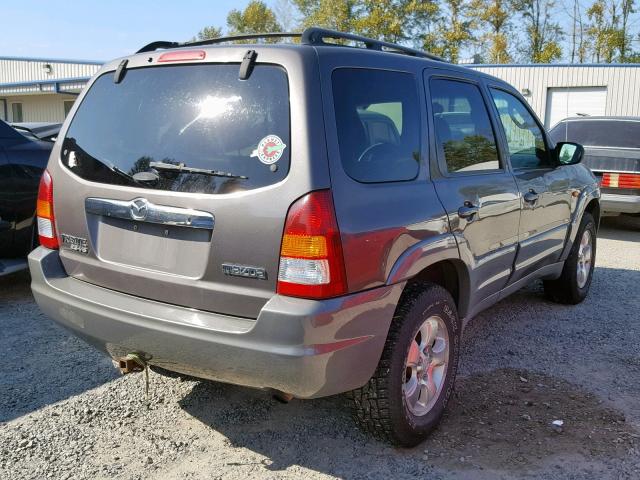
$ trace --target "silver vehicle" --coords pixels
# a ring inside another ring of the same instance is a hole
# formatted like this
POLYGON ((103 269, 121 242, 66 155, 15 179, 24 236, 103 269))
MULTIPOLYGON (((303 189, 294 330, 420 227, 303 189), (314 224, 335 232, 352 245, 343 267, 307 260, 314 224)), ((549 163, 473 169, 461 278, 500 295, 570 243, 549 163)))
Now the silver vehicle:
POLYGON ((515 88, 495 78, 444 62, 430 54, 357 36, 313 28, 302 33, 299 43, 230 45, 235 38, 183 44, 156 41, 132 56, 104 64, 75 104, 57 140, 41 187, 38 219, 42 247, 29 255, 33 293, 40 307, 48 315, 129 369, 128 359, 135 358, 158 369, 279 392, 304 399, 349 392, 358 424, 377 436, 399 445, 416 445, 433 429, 443 414, 455 382, 463 324, 474 315, 535 279, 543 279, 550 298, 576 304, 587 296, 594 268, 600 192, 595 176, 579 163, 583 147, 569 143, 554 144, 515 88))
POLYGON ((549 133, 554 141, 572 141, 581 143, 585 147, 584 165, 589 167, 600 181, 602 193, 601 203, 602 215, 640 214, 640 117, 578 117, 561 120, 549 133))

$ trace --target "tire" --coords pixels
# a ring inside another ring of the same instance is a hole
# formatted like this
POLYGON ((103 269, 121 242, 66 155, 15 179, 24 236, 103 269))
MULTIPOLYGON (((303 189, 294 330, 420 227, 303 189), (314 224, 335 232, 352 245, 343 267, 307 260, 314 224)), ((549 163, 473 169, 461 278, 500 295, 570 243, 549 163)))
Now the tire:
POLYGON ((565 261, 561 276, 555 280, 548 280, 543 282, 545 293, 550 300, 564 304, 579 304, 586 298, 591 284, 596 257, 596 229, 593 217, 590 213, 584 212, 575 240, 568 257, 565 261), (587 236, 590 243, 588 268, 586 266, 585 247, 584 243, 587 236), (583 271, 582 275, 579 270, 583 271))
POLYGON ((453 298, 443 287, 429 283, 407 284, 395 313, 381 358, 373 377, 362 387, 348 393, 355 422, 364 430, 383 440, 398 446, 411 447, 420 444, 439 423, 452 393, 459 360, 461 325, 453 298), (422 332, 433 332, 433 321, 439 324, 432 347, 425 347, 430 353, 424 358, 420 357, 418 342, 423 343, 422 332), (432 387, 428 396, 424 397, 409 395, 414 385, 418 389, 422 378, 432 387), (417 369, 425 365, 434 365, 443 359, 446 363, 439 367, 430 367, 420 373, 417 369), (413 363, 412 358, 420 364, 414 368, 406 364, 413 363), (429 399, 426 405, 419 403, 420 398, 429 399))

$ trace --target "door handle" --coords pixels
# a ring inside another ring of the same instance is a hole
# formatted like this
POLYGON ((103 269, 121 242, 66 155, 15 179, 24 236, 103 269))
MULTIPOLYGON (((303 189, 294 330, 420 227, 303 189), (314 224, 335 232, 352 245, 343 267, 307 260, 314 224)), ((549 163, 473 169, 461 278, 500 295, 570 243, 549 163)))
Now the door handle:
POLYGON ((524 201, 532 205, 536 205, 535 204, 539 199, 539 194, 534 190, 532 189, 524 195, 524 201))
POLYGON ((458 209, 458 214, 460 218, 470 219, 479 212, 479 207, 471 202, 470 201, 466 201, 463 206, 458 209))

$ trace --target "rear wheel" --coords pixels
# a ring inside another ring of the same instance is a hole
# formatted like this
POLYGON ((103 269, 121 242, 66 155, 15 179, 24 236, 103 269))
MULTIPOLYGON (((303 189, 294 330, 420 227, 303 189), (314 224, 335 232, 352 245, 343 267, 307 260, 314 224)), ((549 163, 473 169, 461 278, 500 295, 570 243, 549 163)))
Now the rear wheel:
POLYGON ((458 363, 461 328, 454 301, 446 290, 437 285, 421 283, 407 286, 391 326, 381 359, 374 375, 366 385, 349 393, 356 422, 365 430, 396 445, 410 447, 420 443, 438 424, 443 414, 453 389, 458 363))
POLYGON ((585 212, 583 217, 570 253, 565 262, 561 276, 556 280, 544 281, 544 290, 548 298, 559 303, 572 304, 578 304, 586 298, 590 287, 595 263, 596 249, 596 231, 594 219, 590 213, 585 212))

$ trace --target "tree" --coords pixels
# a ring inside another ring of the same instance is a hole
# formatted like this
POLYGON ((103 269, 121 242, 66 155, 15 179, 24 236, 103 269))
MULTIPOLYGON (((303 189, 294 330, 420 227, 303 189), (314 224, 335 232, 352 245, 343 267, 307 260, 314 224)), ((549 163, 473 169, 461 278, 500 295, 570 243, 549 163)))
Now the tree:
POLYGON ((252 0, 243 11, 235 9, 231 10, 227 17, 227 24, 230 35, 237 35, 257 33, 277 32, 282 31, 282 28, 276 19, 275 13, 263 2, 258 0, 252 0))
POLYGON ((382 40, 396 43, 411 40, 426 34, 425 28, 435 19, 435 15, 439 10, 438 4, 432 1, 398 0, 362 0, 355 7, 356 17, 353 23, 355 31, 360 34, 382 40))
POLYGON ((304 27, 319 26, 336 30, 348 32, 353 31, 355 17, 355 0, 293 0, 295 4, 301 13, 303 18, 302 22, 304 27))
POLYGON ((514 7, 521 15, 525 23, 526 38, 523 52, 527 60, 533 63, 549 63, 560 58, 562 54, 560 42, 563 38, 562 31, 558 23, 552 20, 555 16, 555 0, 514 0, 514 7))
POLYGON ((575 63, 577 59, 577 63, 585 63, 589 47, 589 42, 587 38, 585 38, 586 28, 584 23, 579 0, 573 0, 573 12, 571 13, 567 12, 572 21, 571 50, 571 55, 570 59, 571 63, 575 63))
POLYGON ((208 26, 201 29, 193 40, 196 41, 200 41, 218 38, 222 37, 222 29, 218 27, 212 26, 208 26))
POLYGON ((419 44, 421 39, 431 26, 439 9, 436 0, 419 1, 415 0, 293 0, 303 16, 303 26, 318 26, 346 32, 351 32, 377 39, 392 42, 410 42, 419 44))
POLYGON ((273 8, 274 13, 277 20, 284 32, 293 32, 298 26, 298 20, 297 9, 291 0, 277 0, 273 8))
POLYGON ((471 4, 471 11, 473 11, 477 19, 477 26, 480 31, 480 41, 485 58, 491 63, 507 63, 511 61, 509 38, 511 33, 512 9, 509 0, 473 0, 471 4))
POLYGON ((631 35, 629 31, 629 24, 630 16, 634 13, 636 13, 635 6, 635 0, 622 0, 621 7, 621 13, 620 42, 619 49, 621 62, 628 62, 629 46, 631 42, 631 35))
POLYGON ((595 62, 605 62, 610 63, 614 60, 616 52, 620 50, 622 33, 619 27, 619 21, 618 6, 615 1, 597 0, 587 9, 587 15, 591 23, 587 29, 587 33, 591 42, 593 53, 593 58, 595 62))
POLYGON ((445 0, 448 11, 437 20, 435 30, 426 34, 424 38, 424 48, 429 51, 446 59, 454 63, 458 62, 462 48, 473 39, 472 30, 475 26, 474 21, 470 19, 470 5, 464 0, 445 0))

